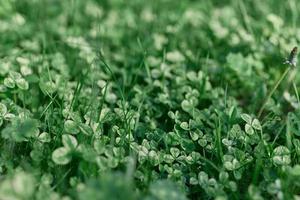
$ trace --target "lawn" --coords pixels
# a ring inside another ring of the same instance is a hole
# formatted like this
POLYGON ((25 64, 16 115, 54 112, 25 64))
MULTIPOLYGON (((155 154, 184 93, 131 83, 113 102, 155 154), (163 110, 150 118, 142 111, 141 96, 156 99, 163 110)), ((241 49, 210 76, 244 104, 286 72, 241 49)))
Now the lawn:
POLYGON ((300 102, 299 98, 300 78, 297 72, 297 46, 300 40, 300 5, 297 0, 198 0, 0 0, 0 200, 188 200, 208 199, 225 200, 300 199, 300 102))

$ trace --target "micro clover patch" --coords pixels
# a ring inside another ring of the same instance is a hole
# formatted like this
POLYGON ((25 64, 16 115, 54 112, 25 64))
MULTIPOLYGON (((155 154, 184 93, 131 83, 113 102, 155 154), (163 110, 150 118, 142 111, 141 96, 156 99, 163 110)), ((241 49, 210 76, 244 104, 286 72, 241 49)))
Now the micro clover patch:
POLYGON ((273 152, 273 160, 274 164, 279 165, 289 165, 291 162, 290 152, 288 148, 284 146, 279 146, 275 148, 273 152))
POLYGON ((63 147, 60 147, 55 150, 52 154, 52 159, 55 163, 60 165, 64 165, 68 164, 71 160, 72 156, 72 152, 74 152, 75 151, 78 144, 77 140, 74 136, 66 134, 65 133, 62 137, 62 139, 63 147))
POLYGON ((250 135, 252 135, 256 132, 253 130, 256 130, 261 131, 262 129, 261 125, 258 119, 254 118, 254 120, 250 115, 246 114, 242 114, 241 117, 246 123, 245 126, 245 132, 250 135))
POLYGON ((8 77, 5 78, 3 82, 6 87, 11 89, 15 88, 16 85, 19 89, 24 90, 28 90, 29 86, 28 82, 24 79, 20 73, 16 72, 13 72, 13 71, 9 73, 8 77))

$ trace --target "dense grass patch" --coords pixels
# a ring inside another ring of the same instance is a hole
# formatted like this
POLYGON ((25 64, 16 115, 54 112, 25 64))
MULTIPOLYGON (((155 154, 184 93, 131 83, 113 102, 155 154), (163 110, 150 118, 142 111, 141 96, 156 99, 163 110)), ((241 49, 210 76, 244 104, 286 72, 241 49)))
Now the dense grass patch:
POLYGON ((177 199, 299 199, 300 185, 300 117, 298 89, 300 82, 292 57, 288 58, 290 52, 300 41, 299 16, 300 7, 296 0, 283 1, 275 0, 254 1, 231 0, 218 1, 166 0, 140 1, 135 0, 0 0, 0 200, 18 200, 41 199, 46 200, 67 199, 137 199, 154 200, 177 199), (284 64, 285 58, 290 59, 290 63, 284 64))

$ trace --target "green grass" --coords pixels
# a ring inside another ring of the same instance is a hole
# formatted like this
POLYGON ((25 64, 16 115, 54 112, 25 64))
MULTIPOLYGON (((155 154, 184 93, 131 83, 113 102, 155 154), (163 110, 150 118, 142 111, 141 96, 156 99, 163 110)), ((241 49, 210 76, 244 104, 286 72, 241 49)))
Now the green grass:
POLYGON ((179 1, 163 0, 144 1, 138 0, 1 0, 0 6, 0 200, 108 199, 143 199, 147 200, 188 199, 300 199, 300 144, 299 79, 298 68, 283 64, 293 47, 297 46, 300 40, 299 15, 300 7, 295 0, 284 1, 276 0, 257 1, 225 0, 198 1, 186 0, 179 1))

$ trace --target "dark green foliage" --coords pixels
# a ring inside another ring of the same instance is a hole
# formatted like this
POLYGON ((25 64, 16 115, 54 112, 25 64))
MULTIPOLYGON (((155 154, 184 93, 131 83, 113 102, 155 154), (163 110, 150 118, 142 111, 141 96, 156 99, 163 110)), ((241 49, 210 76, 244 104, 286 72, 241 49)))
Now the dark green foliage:
POLYGON ((276 90, 266 102, 259 117, 258 112, 272 87, 289 66, 283 64, 291 49, 299 43, 300 37, 298 25, 299 5, 296 0, 283 1, 275 0, 256 1, 228 0, 223 1, 159 0, 153 1, 127 0, 1 0, 0 8, 0 199, 14 199, 18 200, 37 199, 49 200, 64 199, 143 199, 147 200, 188 199, 298 199, 300 190, 299 175, 300 137, 300 120, 298 86, 300 82, 296 67, 292 68, 276 90))

